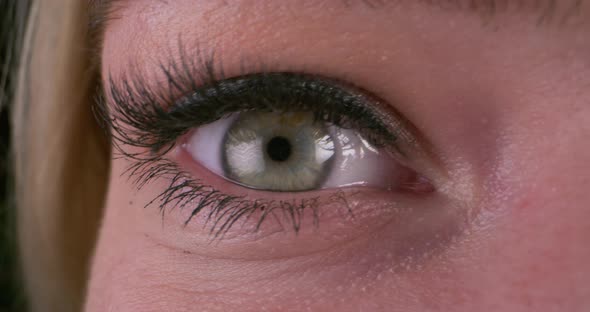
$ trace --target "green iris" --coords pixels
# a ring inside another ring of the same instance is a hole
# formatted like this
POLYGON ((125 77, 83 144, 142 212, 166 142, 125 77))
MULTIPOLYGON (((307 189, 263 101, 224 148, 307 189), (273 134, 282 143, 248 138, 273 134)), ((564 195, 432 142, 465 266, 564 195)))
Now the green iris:
POLYGON ((227 132, 222 145, 223 165, 226 176, 231 179, 247 187, 275 191, 304 191, 318 188, 331 170, 330 166, 334 153, 334 142, 325 123, 315 122, 312 113, 271 113, 247 112, 239 115, 227 132))

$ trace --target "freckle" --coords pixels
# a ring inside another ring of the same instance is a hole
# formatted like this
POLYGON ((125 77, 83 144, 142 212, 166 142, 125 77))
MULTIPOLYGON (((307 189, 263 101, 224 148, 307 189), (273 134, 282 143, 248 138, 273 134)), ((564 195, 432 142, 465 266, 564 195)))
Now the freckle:
POLYGON ((133 201, 129 201, 129 205, 133 205, 133 201))

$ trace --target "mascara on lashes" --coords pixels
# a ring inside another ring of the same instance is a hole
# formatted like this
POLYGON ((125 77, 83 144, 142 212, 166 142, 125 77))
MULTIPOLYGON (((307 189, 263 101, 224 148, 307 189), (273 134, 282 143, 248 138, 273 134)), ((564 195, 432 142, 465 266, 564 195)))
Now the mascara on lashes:
POLYGON ((145 83, 122 82, 122 89, 111 83, 110 94, 115 103, 112 114, 115 119, 111 126, 120 143, 137 147, 147 148, 154 154, 163 155, 157 151, 168 151, 175 140, 191 129, 216 121, 232 113, 248 111, 275 112, 311 112, 316 120, 330 123, 342 128, 354 129, 360 132, 372 143, 378 146, 392 146, 398 149, 396 145, 398 137, 408 137, 400 126, 391 127, 371 104, 379 102, 355 88, 333 80, 313 75, 286 73, 263 73, 246 75, 210 83, 174 101, 167 109, 161 100, 170 98, 165 93, 152 91, 145 83))

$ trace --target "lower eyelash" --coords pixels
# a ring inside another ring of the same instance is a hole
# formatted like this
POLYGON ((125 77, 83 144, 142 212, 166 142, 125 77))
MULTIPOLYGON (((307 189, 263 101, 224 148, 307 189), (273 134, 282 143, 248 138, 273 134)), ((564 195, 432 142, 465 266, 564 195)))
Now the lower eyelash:
MULTIPOLYGON (((244 225, 256 212, 260 212, 259 216, 253 231, 258 231, 262 223, 269 217, 273 217, 284 229, 279 213, 296 234, 301 228, 304 214, 308 211, 312 212, 314 226, 319 227, 319 208, 321 204, 318 197, 288 201, 262 200, 252 200, 242 196, 234 196, 226 194, 209 185, 203 183, 199 180, 192 178, 190 174, 184 171, 174 162, 162 157, 152 159, 136 160, 127 168, 126 172, 139 190, 155 179, 169 179, 167 187, 144 207, 156 206, 164 218, 166 211, 177 209, 183 210, 192 205, 191 215, 184 222, 185 227, 195 216, 207 212, 205 225, 209 227, 209 234, 213 240, 220 239, 241 219, 244 225)), ((341 201, 346 208, 348 206, 345 195, 341 190, 329 197, 331 201, 341 201)), ((348 213, 352 215, 352 211, 348 208, 348 213)))

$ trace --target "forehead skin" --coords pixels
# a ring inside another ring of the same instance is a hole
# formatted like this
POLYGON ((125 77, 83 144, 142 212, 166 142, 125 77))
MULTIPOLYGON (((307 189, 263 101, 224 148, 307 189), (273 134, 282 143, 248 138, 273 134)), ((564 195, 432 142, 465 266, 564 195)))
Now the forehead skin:
POLYGON ((93 266, 86 311, 182 311, 205 310, 276 311, 293 310, 326 311, 587 311, 590 303, 590 252, 585 238, 590 236, 590 174, 587 167, 590 153, 590 67, 589 12, 585 1, 571 14, 567 13, 573 1, 521 1, 521 9, 509 1, 499 1, 494 15, 480 11, 418 1, 383 1, 377 6, 361 1, 204 1, 116 1, 105 29, 101 58, 104 83, 130 77, 132 71, 140 72, 146 83, 158 86, 164 80, 158 66, 180 56, 179 42, 193 56, 196 50, 215 53, 229 76, 241 74, 243 63, 248 71, 291 70, 308 72, 353 81, 391 103, 423 133, 451 167, 451 178, 472 183, 466 186, 458 182, 456 197, 473 196, 481 209, 471 228, 440 257, 402 274, 392 269, 395 265, 382 260, 389 246, 384 242, 374 242, 381 248, 362 255, 364 262, 345 259, 333 266, 309 257, 279 261, 234 261, 206 254, 211 249, 190 244, 200 233, 191 229, 173 231, 174 225, 163 226, 158 212, 142 208, 152 189, 136 192, 122 174, 127 163, 114 159, 108 201, 93 266), (553 3, 552 18, 538 22, 548 4, 553 3))

